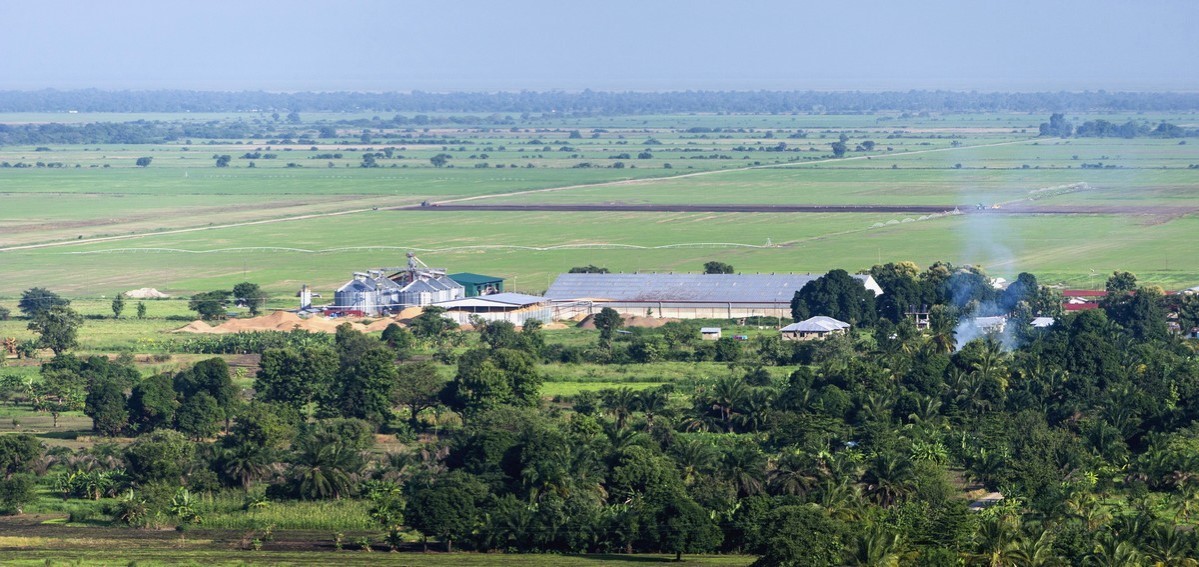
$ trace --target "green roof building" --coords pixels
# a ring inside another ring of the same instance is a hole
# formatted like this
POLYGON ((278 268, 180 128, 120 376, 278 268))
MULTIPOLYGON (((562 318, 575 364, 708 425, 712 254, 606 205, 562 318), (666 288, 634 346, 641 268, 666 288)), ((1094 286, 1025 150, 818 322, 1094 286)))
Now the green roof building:
POLYGON ((503 282, 503 278, 471 273, 457 273, 447 276, 452 280, 462 285, 465 289, 466 297, 472 297, 504 292, 503 282))

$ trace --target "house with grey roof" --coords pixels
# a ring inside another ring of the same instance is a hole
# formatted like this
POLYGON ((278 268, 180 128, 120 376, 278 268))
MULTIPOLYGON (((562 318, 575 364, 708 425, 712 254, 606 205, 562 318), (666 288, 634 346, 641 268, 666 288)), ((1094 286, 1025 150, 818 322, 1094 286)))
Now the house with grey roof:
MULTIPOLYGON (((556 302, 573 302, 586 305, 586 312, 597 312, 606 306, 624 314, 643 316, 650 312, 659 317, 732 319, 756 316, 790 317, 790 303, 796 292, 809 282, 819 279, 820 275, 772 274, 745 274, 576 273, 560 275, 547 290, 546 297, 556 302)), ((854 275, 856 279, 877 296, 882 294, 882 290, 870 275, 854 275)))
POLYGON ((805 320, 793 323, 779 330, 784 340, 799 341, 822 339, 835 334, 846 334, 851 325, 833 318, 825 316, 816 316, 805 320))

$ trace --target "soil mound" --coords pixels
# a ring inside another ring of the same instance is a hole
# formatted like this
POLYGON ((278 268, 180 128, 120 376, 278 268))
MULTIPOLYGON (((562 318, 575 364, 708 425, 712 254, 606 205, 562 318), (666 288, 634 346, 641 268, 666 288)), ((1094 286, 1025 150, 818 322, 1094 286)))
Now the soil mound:
POLYGON ((422 314, 424 310, 422 307, 410 307, 402 310, 394 316, 395 321, 399 321, 412 319, 422 314))
MULTIPOLYGON (((670 322, 676 322, 681 320, 674 318, 661 318, 634 316, 622 317, 623 323, 622 327, 631 328, 658 328, 670 322)), ((587 315, 578 323, 577 327, 585 329, 596 329, 594 321, 595 315, 587 315)))
POLYGON ((214 331, 212 326, 203 321, 197 320, 183 327, 171 332, 182 333, 213 333, 214 331))
POLYGON ((364 325, 365 332, 380 332, 384 330, 393 323, 398 324, 402 327, 406 325, 401 323, 395 318, 386 318, 364 325))
POLYGON ((169 298, 170 295, 158 291, 157 289, 145 287, 138 289, 124 292, 125 296, 132 299, 162 299, 169 298))
POLYGON ((365 331, 368 327, 358 322, 348 321, 344 319, 330 319, 316 316, 305 319, 294 313, 283 311, 277 311, 268 315, 246 319, 232 319, 214 327, 202 321, 193 322, 175 332, 216 334, 269 331, 281 331, 286 332, 298 329, 311 332, 333 333, 341 324, 349 322, 355 330, 365 331))

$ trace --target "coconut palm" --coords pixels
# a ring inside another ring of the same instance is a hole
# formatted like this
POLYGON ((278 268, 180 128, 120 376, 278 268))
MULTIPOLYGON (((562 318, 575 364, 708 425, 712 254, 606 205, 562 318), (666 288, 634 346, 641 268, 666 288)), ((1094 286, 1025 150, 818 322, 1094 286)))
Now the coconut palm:
POLYGON ((977 555, 990 567, 1002 567, 1015 565, 1018 547, 1017 535, 1018 531, 1017 521, 1004 517, 990 517, 981 522, 975 534, 975 547, 977 555))
POLYGON ((245 492, 249 492, 252 482, 264 476, 270 471, 271 461, 268 449, 261 446, 244 443, 222 451, 220 460, 224 474, 238 482, 245 492))
POLYGON ((1176 527, 1167 525, 1158 525, 1152 530, 1144 544, 1143 549, 1146 559, 1155 567, 1199 567, 1199 561, 1191 556, 1191 547, 1185 535, 1180 532, 1176 527))
POLYGON ((1058 558, 1053 549, 1053 538, 1051 530, 1043 530, 1034 537, 1030 536, 1020 537, 1017 541, 1011 556, 1014 565, 1018 567, 1045 567, 1057 564, 1058 558))
POLYGON ((768 473, 768 485, 772 493, 777 494, 800 495, 805 494, 812 490, 818 483, 820 474, 812 462, 801 454, 792 453, 781 456, 773 465, 768 473))
POLYGON ((348 446, 338 441, 322 444, 312 441, 300 443, 300 448, 295 460, 293 476, 298 483, 300 493, 304 498, 319 499, 331 497, 337 499, 351 494, 353 487, 352 476, 361 470, 364 464, 362 457, 348 446))
POLYGON ((638 410, 640 403, 640 397, 635 391, 627 387, 605 390, 602 396, 602 407, 616 418, 616 425, 618 429, 624 429, 628 419, 634 412, 638 410))
POLYGON ((827 479, 820 487, 820 493, 819 504, 833 517, 846 522, 860 520, 866 505, 863 498, 860 485, 843 482, 835 482, 827 479))
POLYGON ((901 539, 899 535, 888 530, 876 523, 869 526, 866 531, 859 536, 851 547, 847 548, 846 559, 846 565, 858 567, 898 567, 901 549, 901 539))
POLYGON ((670 448, 676 464, 682 471, 684 483, 689 485, 695 481, 698 476, 710 473, 715 470, 719 457, 717 452, 710 443, 693 437, 681 438, 670 448))
POLYGON ((763 491, 766 465, 766 459, 756 446, 743 444, 739 444, 723 455, 720 461, 720 476, 737 491, 739 497, 743 497, 758 494, 763 491))
POLYGON ((869 464, 863 477, 866 493, 870 498, 881 506, 888 507, 902 500, 914 490, 915 475, 911 460, 902 455, 889 451, 884 451, 876 454, 869 464))
POLYGON ((1108 536, 1100 538, 1092 552, 1084 557, 1083 565, 1090 567, 1137 567, 1143 565, 1141 554, 1131 542, 1115 537, 1108 536))

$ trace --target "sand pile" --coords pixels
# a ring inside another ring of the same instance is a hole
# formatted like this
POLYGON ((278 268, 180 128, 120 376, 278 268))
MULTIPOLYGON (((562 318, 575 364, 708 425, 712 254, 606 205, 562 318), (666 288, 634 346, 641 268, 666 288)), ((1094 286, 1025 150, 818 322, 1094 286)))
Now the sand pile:
POLYGON ((623 318, 623 327, 651 328, 658 328, 670 322, 677 322, 681 320, 674 318, 660 318, 650 317, 632 316, 623 318))
MULTIPOLYGON (((630 328, 658 328, 670 322, 676 322, 681 320, 673 318, 661 318, 634 316, 627 316, 622 318, 623 322, 623 327, 630 328)), ((588 315, 578 323, 577 327, 585 329, 595 329, 594 315, 588 315)))
POLYGON ((380 332, 385 330, 389 326, 394 323, 404 327, 405 325, 401 323, 395 318, 386 318, 364 325, 365 332, 380 332))
POLYGON ((348 321, 344 318, 332 319, 316 316, 305 319, 294 313, 283 311, 277 311, 268 315, 246 319, 232 319, 216 326, 211 326, 202 321, 195 321, 174 332, 214 334, 265 331, 290 331, 297 329, 313 332, 333 333, 339 325, 349 322, 355 330, 365 331, 368 327, 358 322, 348 321))
POLYGON ((125 296, 132 299, 162 299, 169 298, 170 295, 160 292, 153 288, 140 288, 140 289, 123 292, 125 296))
POLYGON ((569 327, 565 324, 560 322, 553 322, 542 325, 542 329, 547 330, 559 330, 566 329, 569 327))
POLYGON ((213 333, 213 327, 206 322, 197 320, 189 324, 182 328, 178 329, 172 332, 187 333, 213 333))
POLYGON ((402 310, 394 316, 395 321, 400 321, 412 319, 422 314, 424 310, 422 307, 410 307, 402 310))

